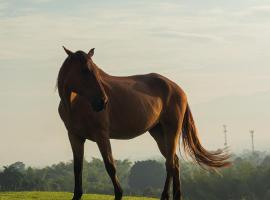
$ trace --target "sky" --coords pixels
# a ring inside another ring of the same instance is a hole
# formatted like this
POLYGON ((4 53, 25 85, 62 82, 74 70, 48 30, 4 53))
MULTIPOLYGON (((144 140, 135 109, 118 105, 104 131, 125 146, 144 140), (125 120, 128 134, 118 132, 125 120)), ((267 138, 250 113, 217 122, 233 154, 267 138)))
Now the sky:
MULTIPOLYGON (((223 147, 224 141, 222 125, 226 124, 228 128, 228 141, 231 152, 236 153, 250 148, 250 137, 249 130, 255 130, 255 150, 270 151, 270 105, 270 0, 218 0, 190 1, 177 0, 166 1, 160 0, 134 1, 124 0, 108 1, 34 0, 0 0, 0 121, 0 166, 7 165, 17 161, 22 161, 27 164, 38 167, 72 159, 72 153, 64 126, 58 115, 57 109, 59 101, 58 93, 54 90, 58 71, 66 56, 62 44, 73 51, 82 50, 86 52, 95 46, 94 62, 101 68, 110 74, 120 76, 153 72, 159 73, 170 78, 182 87, 188 95, 188 100, 194 116, 202 143, 208 149, 213 150, 223 147)), ((153 139, 147 133, 130 141, 120 141, 112 140, 112 148, 115 159, 128 159, 132 160, 154 158, 161 156, 153 139)), ((89 160, 93 157, 101 157, 94 142, 86 142, 85 157, 89 160)))

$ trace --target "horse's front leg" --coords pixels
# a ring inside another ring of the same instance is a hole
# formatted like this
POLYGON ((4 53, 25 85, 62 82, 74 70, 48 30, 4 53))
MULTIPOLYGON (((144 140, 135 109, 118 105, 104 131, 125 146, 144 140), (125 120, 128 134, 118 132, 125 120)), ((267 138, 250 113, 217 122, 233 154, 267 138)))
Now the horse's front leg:
POLYGON ((98 139, 97 144, 98 146, 104 161, 105 167, 112 181, 114 188, 115 196, 115 200, 120 200, 122 199, 123 191, 118 180, 118 178, 116 175, 116 170, 114 160, 112 154, 111 146, 109 138, 105 137, 103 137, 98 139))
POLYGON ((75 182, 74 191, 74 195, 72 199, 73 200, 80 200, 83 193, 82 188, 82 173, 83 163, 84 149, 84 145, 85 139, 81 139, 81 138, 69 132, 69 138, 71 145, 73 153, 73 157, 74 173, 75 182))

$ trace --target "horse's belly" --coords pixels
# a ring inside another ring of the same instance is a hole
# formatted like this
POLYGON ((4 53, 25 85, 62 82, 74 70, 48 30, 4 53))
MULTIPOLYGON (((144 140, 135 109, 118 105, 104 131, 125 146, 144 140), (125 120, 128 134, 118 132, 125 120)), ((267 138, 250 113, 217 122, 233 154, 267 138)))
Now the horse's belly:
POLYGON ((143 102, 143 104, 136 104, 136 106, 132 106, 124 108, 119 110, 117 115, 114 116, 115 119, 112 119, 112 126, 110 132, 110 137, 113 139, 130 139, 138 136, 146 132, 159 122, 159 118, 162 110, 162 101, 158 98, 154 98, 147 101, 143 102))

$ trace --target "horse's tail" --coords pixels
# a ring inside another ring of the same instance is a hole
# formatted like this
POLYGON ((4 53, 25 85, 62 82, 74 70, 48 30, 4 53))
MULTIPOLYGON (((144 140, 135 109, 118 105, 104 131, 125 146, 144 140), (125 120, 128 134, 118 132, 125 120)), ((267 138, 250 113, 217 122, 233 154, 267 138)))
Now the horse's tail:
POLYGON ((184 151, 189 154, 190 157, 201 166, 206 166, 216 168, 224 167, 230 165, 230 163, 228 160, 230 156, 224 150, 218 150, 214 152, 210 152, 208 151, 202 146, 198 137, 197 130, 190 109, 188 104, 185 112, 182 129, 182 139, 184 147, 184 151))

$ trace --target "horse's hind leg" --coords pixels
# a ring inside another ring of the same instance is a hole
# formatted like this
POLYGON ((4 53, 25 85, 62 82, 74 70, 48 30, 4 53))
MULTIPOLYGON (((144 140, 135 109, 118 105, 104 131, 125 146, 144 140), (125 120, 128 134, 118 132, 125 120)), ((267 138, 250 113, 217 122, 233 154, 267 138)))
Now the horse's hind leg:
POLYGON ((120 200, 122 199, 123 191, 116 175, 116 168, 114 162, 114 160, 112 154, 111 146, 110 142, 108 138, 100 138, 97 142, 97 144, 98 146, 104 161, 105 167, 112 181, 114 188, 115 196, 115 200, 120 200))
POLYGON ((175 153, 174 161, 175 161, 174 165, 175 164, 174 172, 173 181, 173 189, 174 199, 178 199, 177 200, 182 198, 181 190, 180 173, 179 159, 177 155, 175 153))
POLYGON ((179 200, 182 198, 180 186, 179 167, 179 160, 176 154, 176 150, 178 143, 179 138, 179 134, 177 130, 172 128, 173 126, 169 125, 171 126, 168 126, 164 127, 165 136, 166 156, 166 168, 168 176, 174 177, 173 178, 173 199, 175 200, 179 200))
POLYGON ((167 110, 167 111, 163 116, 161 120, 161 125, 163 129, 164 133, 164 138, 166 150, 166 167, 167 173, 173 177, 173 192, 174 200, 181 200, 182 198, 180 181, 179 172, 179 160, 176 154, 176 151, 179 143, 179 139, 181 132, 184 114, 186 108, 186 104, 183 103, 179 105, 171 103, 170 105, 175 105, 168 109, 167 110))
MULTIPOLYGON (((158 124, 150 130, 149 131, 151 135, 155 140, 157 143, 159 149, 162 155, 166 158, 166 149, 164 140, 164 136, 162 128, 160 124, 158 124)), ((171 178, 171 174, 170 176, 167 172, 166 179, 163 191, 161 196, 161 200, 169 200, 169 194, 171 178)))
POLYGON ((177 200, 181 199, 180 181, 179 176, 179 159, 175 152, 175 147, 174 149, 175 144, 171 145, 166 143, 172 143, 167 141, 174 141, 175 139, 173 136, 172 139, 169 139, 168 136, 165 136, 165 132, 162 127, 160 123, 153 128, 149 131, 151 135, 155 140, 156 141, 160 151, 165 158, 166 160, 166 166, 167 174, 165 183, 163 191, 161 196, 161 200, 169 200, 169 193, 171 180, 173 177, 173 189, 174 199, 178 199, 177 200), (170 155, 171 153, 168 155, 167 151, 172 152, 174 152, 174 161, 170 160, 172 158, 170 155), (169 163, 174 163, 169 165, 168 162, 169 163), (171 166, 170 165, 173 165, 173 167, 171 166))

